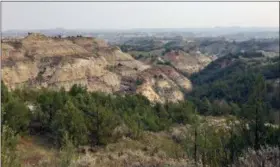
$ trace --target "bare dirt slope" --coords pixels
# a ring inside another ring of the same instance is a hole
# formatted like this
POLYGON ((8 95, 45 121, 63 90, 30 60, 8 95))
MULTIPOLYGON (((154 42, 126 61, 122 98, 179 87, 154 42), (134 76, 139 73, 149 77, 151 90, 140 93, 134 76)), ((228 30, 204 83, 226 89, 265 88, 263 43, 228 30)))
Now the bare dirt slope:
POLYGON ((185 73, 191 74, 197 72, 201 70, 211 62, 212 60, 209 56, 205 56, 200 54, 192 55, 183 51, 179 50, 180 51, 171 51, 167 53, 163 56, 163 59, 169 62, 175 67, 179 70, 185 73))
POLYGON ((48 37, 41 34, 32 33, 22 39, 12 40, 4 40, 2 46, 2 78, 4 82, 10 89, 14 89, 18 87, 33 87, 38 88, 47 87, 57 89, 63 87, 68 90, 75 84, 81 84, 87 86, 88 90, 93 91, 100 91, 109 93, 116 92, 120 92, 139 93, 145 96, 152 101, 164 102, 167 101, 177 101, 183 99, 183 92, 191 90, 192 87, 190 81, 185 77, 177 72, 174 68, 167 66, 155 66, 147 65, 142 62, 135 60, 131 55, 124 53, 117 47, 108 46, 105 42, 99 39, 84 37, 67 37, 69 38, 48 37))

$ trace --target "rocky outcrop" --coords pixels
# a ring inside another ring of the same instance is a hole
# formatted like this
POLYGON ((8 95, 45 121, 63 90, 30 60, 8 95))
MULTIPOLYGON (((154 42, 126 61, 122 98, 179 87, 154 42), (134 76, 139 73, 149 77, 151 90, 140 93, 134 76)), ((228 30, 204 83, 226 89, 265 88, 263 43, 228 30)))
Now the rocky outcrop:
POLYGON ((169 66, 154 66, 154 67, 147 69, 144 71, 139 75, 141 79, 142 81, 143 79, 143 85, 139 86, 139 88, 137 91, 145 96, 152 101, 167 102, 165 101, 176 102, 184 99, 184 92, 188 92, 192 89, 191 82, 181 74, 179 73, 173 68, 169 66))
POLYGON ((171 63, 174 67, 181 71, 185 73, 190 74, 197 72, 201 70, 206 66, 212 61, 212 58, 208 56, 205 56, 201 54, 197 54, 193 55, 187 53, 183 51, 179 50, 180 51, 171 51, 165 54, 163 57, 164 60, 171 63))
POLYGON ((6 40, 2 46, 2 79, 7 86, 11 89, 19 87, 33 87, 37 88, 48 87, 56 89, 63 87, 68 90, 75 84, 86 85, 89 91, 100 91, 110 93, 114 92, 133 93, 139 93, 145 96, 152 101, 162 102, 184 100, 183 92, 191 90, 191 82, 173 68, 168 66, 155 66, 147 65, 142 62, 135 60, 131 55, 124 53, 117 47, 110 47, 105 42, 98 39, 86 37, 52 38, 39 34, 33 33, 22 39, 12 40, 6 40))

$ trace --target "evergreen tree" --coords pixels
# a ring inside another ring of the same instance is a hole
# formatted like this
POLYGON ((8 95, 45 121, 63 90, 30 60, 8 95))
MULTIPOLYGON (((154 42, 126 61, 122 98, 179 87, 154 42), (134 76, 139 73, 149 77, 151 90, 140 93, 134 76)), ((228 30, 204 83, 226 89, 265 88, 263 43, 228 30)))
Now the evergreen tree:
POLYGON ((266 116, 267 110, 266 106, 267 107, 264 101, 265 94, 266 90, 266 86, 265 81, 262 75, 258 75, 257 78, 256 82, 254 86, 251 94, 249 97, 248 103, 250 107, 250 108, 254 114, 254 127, 253 127, 255 131, 254 134, 254 147, 255 149, 259 149, 261 144, 262 144, 262 133, 264 133, 264 128, 265 130, 264 123, 264 119, 266 116))
POLYGON ((118 117, 109 109, 107 109, 99 105, 96 106, 92 105, 91 104, 90 111, 86 114, 90 117, 87 118, 87 125, 90 132, 91 144, 93 145, 97 144, 98 145, 103 145, 108 143, 114 140, 112 137, 112 132, 114 128, 120 124, 119 117, 118 117))
MULTIPOLYGON (((40 118, 39 118, 42 124, 42 129, 46 132, 51 132, 50 125, 50 124, 53 120, 54 114, 55 116, 56 111, 54 107, 55 102, 56 103, 53 98, 54 98, 54 94, 55 92, 44 90, 42 90, 42 93, 38 96, 37 101, 37 102, 39 105, 39 107, 42 112, 40 115, 40 118)), ((56 101, 59 103, 60 103, 60 101, 56 101)), ((63 109, 61 108, 56 108, 59 109, 63 109)))
POLYGON ((28 127, 30 122, 31 116, 30 112, 24 103, 16 99, 14 99, 5 104, 3 109, 2 111, 4 110, 2 121, 4 125, 5 124, 7 125, 17 134, 22 132, 26 132, 28 129, 28 127))
POLYGON ((198 140, 197 142, 198 134, 198 128, 199 122, 198 122, 199 120, 197 114, 197 109, 195 109, 194 124, 193 123, 194 127, 194 155, 193 155, 196 166, 197 164, 197 154, 198 140))
POLYGON ((75 107, 71 101, 67 101, 65 105, 61 110, 57 110, 53 119, 51 123, 51 129, 53 136, 55 140, 60 146, 62 143, 63 136, 66 132, 70 135, 69 137, 73 143, 74 144, 76 145, 83 144, 87 143, 87 129, 84 118, 84 114, 79 110, 75 107))
POLYGON ((202 114, 208 114, 212 113, 212 106, 210 102, 207 97, 203 97, 202 100, 199 110, 200 110, 202 114))

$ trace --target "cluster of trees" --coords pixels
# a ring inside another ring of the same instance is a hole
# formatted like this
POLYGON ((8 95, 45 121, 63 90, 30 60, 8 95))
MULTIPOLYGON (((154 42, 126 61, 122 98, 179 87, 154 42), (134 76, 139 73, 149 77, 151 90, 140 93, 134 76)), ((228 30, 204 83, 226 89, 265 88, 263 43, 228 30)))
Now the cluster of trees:
POLYGON ((159 104, 152 105, 146 98, 140 95, 107 95, 103 93, 92 92, 88 92, 85 87, 74 85, 68 92, 63 89, 55 91, 45 89, 39 90, 31 90, 25 89, 9 92, 2 82, 1 96, 2 94, 2 124, 6 125, 13 129, 16 133, 34 133, 48 136, 54 144, 61 145, 64 133, 68 133, 72 142, 76 145, 82 145, 86 144, 97 145, 103 145, 117 140, 119 136, 112 135, 116 127, 123 125, 129 126, 129 131, 124 134, 132 138, 138 138, 142 130, 157 131, 163 130, 175 123, 188 123, 191 121, 194 109, 194 105, 190 102, 183 102, 175 104, 167 104, 163 105, 159 104))
MULTIPOLYGON (((210 126, 200 127, 192 126, 193 130, 193 134, 194 140, 192 141, 189 139, 185 144, 186 149, 193 157, 196 162, 200 161, 202 164, 216 167, 223 166, 227 166, 237 161, 240 156, 244 156, 245 151, 249 149, 259 150, 260 149, 267 146, 276 147, 280 148, 279 141, 280 143, 279 129, 266 126, 259 121, 257 123, 252 121, 244 121, 239 124, 234 124, 234 121, 229 121, 228 126, 232 126, 228 131, 222 130, 218 131, 214 128, 210 126)), ((268 159, 262 164, 268 163, 269 159, 268 159)))
POLYGON ((208 66, 202 71, 198 73, 191 76, 191 80, 192 80, 195 86, 194 91, 187 95, 188 98, 193 98, 196 103, 200 108, 201 113, 214 114, 218 114, 215 110, 217 107, 217 105, 226 108, 225 113, 219 113, 222 114, 233 114, 242 113, 240 109, 245 107, 245 105, 249 99, 250 93, 254 90, 254 85, 261 80, 261 82, 265 83, 264 103, 265 103, 268 111, 267 114, 268 114, 273 110, 279 110, 279 87, 275 86, 275 82, 269 82, 266 80, 276 80, 279 76, 279 59, 272 59, 271 62, 263 65, 254 65, 250 64, 255 61, 246 62, 240 59, 238 55, 228 55, 228 56, 220 58, 212 63, 208 66), (222 64, 227 64, 226 67, 221 67, 222 64))
MULTIPOLYGON (((143 131, 156 131, 166 130, 174 124, 191 124, 191 128, 193 132, 190 137, 180 142, 188 154, 193 155, 195 161, 200 161, 211 166, 224 166, 232 163, 242 154, 243 150, 251 147, 258 149, 263 145, 280 146, 280 130, 265 125, 267 108, 264 100, 265 96, 265 83, 262 77, 258 77, 253 88, 249 92, 248 99, 241 109, 238 104, 233 103, 217 102, 216 107, 205 98, 197 105, 195 98, 180 103, 152 104, 144 97, 140 95, 121 95, 117 94, 111 95, 95 92, 88 92, 85 87, 74 85, 69 92, 62 89, 55 91, 46 89, 38 90, 23 89, 10 92, 2 82, 1 87, 2 110, 1 114, 2 132, 8 134, 7 138, 3 138, 6 142, 5 148, 15 149, 11 139, 16 135, 23 135, 27 133, 38 134, 48 137, 52 143, 58 146, 63 146, 65 134, 68 134, 69 141, 76 146, 81 145, 104 145, 116 141, 119 137, 126 136, 137 140, 143 131), (231 114, 235 112, 239 113, 239 124, 228 124, 231 126, 230 130, 218 131, 214 128, 201 123, 196 112, 212 114, 216 112, 221 115, 227 113, 231 114)), ((6 157, 10 157, 14 155, 5 153, 6 157)), ((9 163, 9 158, 5 160, 9 163)))
POLYGON ((171 41, 169 42, 164 45, 164 49, 165 49, 162 53, 162 55, 164 55, 169 52, 173 50, 177 51, 180 50, 184 50, 184 45, 186 44, 182 41, 171 41))
MULTIPOLYGON (((233 114, 237 115, 238 121, 233 120, 229 120, 228 125, 230 128, 227 130, 222 130, 218 131, 214 128, 207 125, 203 127, 199 127, 200 122, 194 121, 196 122, 192 127, 193 131, 194 143, 193 149, 189 150, 193 154, 194 160, 200 159, 203 164, 210 164, 210 166, 226 166, 235 162, 245 152, 243 151, 252 148, 258 150, 265 146, 272 146, 280 148, 280 123, 275 125, 274 121, 274 127, 266 123, 270 120, 268 118, 269 108, 265 100, 266 96, 266 83, 263 76, 258 75, 253 85, 250 86, 253 88, 249 90, 247 94, 248 98, 244 103, 227 103, 225 100, 217 104, 210 102, 206 97, 201 101, 197 100, 198 111, 203 114, 214 114, 218 115, 233 114)), ((264 159, 261 163, 265 165, 267 160, 264 159)), ((189 144, 187 148, 191 148, 189 144)), ((189 141, 184 143, 190 143, 189 141)))
POLYGON ((228 41, 224 38, 198 38, 191 42, 186 42, 181 39, 172 39, 165 44, 162 43, 157 40, 145 37, 143 38, 137 38, 126 41, 121 47, 122 51, 126 52, 131 50, 138 51, 149 51, 157 49, 164 49, 164 51, 160 54, 163 55, 173 50, 181 50, 188 53, 193 52, 199 51, 202 53, 210 55, 216 55, 220 57, 230 54, 238 54, 242 50, 245 52, 244 57, 250 58, 255 57, 263 57, 262 53, 256 53, 256 50, 262 50, 268 52, 278 53, 279 47, 279 39, 255 40, 248 40, 240 42, 232 41, 228 41))
POLYGON ((123 44, 120 47, 123 52, 132 51, 130 50, 139 51, 150 51, 154 50, 159 49, 161 48, 163 44, 159 41, 154 39, 146 38, 135 38, 137 39, 132 39, 128 41, 127 41, 123 44))
MULTIPOLYGON (((242 57, 247 57, 251 58, 250 62, 243 61, 238 57, 241 55, 230 55, 220 58, 209 65, 202 71, 190 77, 195 86, 193 91, 185 96, 192 101, 197 107, 199 113, 205 115, 234 115, 239 119, 239 124, 235 124, 226 135, 222 132, 219 134, 211 132, 211 128, 193 128, 195 131, 193 136, 195 136, 193 154, 194 159, 200 158, 202 163, 211 164, 210 166, 225 166, 235 162, 248 148, 252 148, 258 150, 267 145, 280 147, 280 128, 279 88, 272 82, 279 77, 279 58, 273 58, 267 63, 262 65, 258 64, 253 64, 252 58, 263 57, 262 55, 250 53, 249 55, 245 53, 242 57), (268 126, 268 122, 276 126, 268 126), (222 64, 226 64, 226 67, 221 67, 222 64)), ((263 165, 267 163, 265 159, 259 165, 263 165)))

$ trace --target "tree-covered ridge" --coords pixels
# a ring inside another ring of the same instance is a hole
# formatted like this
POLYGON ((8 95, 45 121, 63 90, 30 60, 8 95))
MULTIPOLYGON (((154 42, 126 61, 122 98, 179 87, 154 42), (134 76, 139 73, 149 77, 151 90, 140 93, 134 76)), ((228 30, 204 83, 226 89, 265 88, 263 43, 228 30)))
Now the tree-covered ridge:
POLYGON ((198 51, 204 54, 209 55, 215 55, 221 57, 230 54, 236 54, 241 51, 248 52, 262 51, 272 53, 279 53, 279 39, 253 39, 241 41, 228 40, 224 38, 212 37, 214 38, 208 37, 209 38, 203 37, 201 38, 196 38, 184 39, 180 38, 167 40, 162 39, 150 38, 138 38, 127 40, 125 43, 121 44, 121 48, 124 52, 131 51, 145 51, 149 52, 153 50, 160 49, 164 49, 163 54, 173 50, 179 50, 183 51, 187 53, 194 53, 198 51))
POLYGON ((158 40, 151 38, 138 38, 134 39, 131 39, 123 43, 120 47, 122 51, 126 52, 131 50, 144 51, 150 51, 155 50, 161 48, 164 44, 160 41, 162 40, 158 40))
POLYGON ((258 53, 253 52, 249 53, 245 52, 234 55, 232 54, 222 57, 211 63, 203 70, 198 73, 191 76, 191 79, 194 84, 194 90, 187 97, 191 98, 195 98, 204 99, 205 101, 209 100, 215 104, 217 100, 225 100, 225 103, 235 103, 241 106, 248 101, 249 97, 251 91, 253 91, 253 87, 256 83, 259 75, 263 77, 263 79, 266 84, 265 96, 264 100, 270 109, 269 111, 275 110, 279 110, 279 104, 278 106, 279 96, 279 86, 277 86, 277 80, 279 80, 279 57, 274 57, 270 58, 266 57, 261 53, 257 52, 258 53))
POLYGON ((212 62, 204 69, 198 73, 193 75, 192 74, 192 79, 195 84, 197 84, 208 83, 218 79, 222 80, 229 75, 234 74, 240 74, 244 71, 250 73, 262 73, 267 79, 280 77, 278 72, 279 68, 279 56, 271 57, 267 57, 261 52, 240 52, 236 54, 229 54, 216 60, 212 62))

